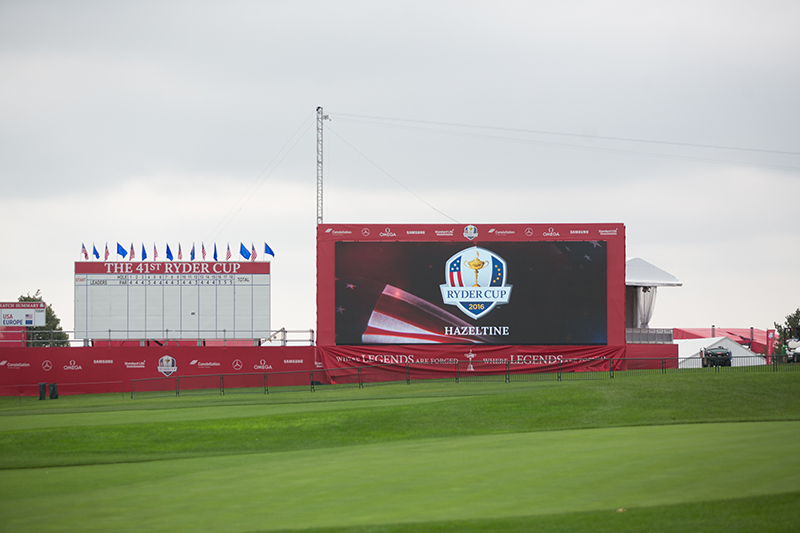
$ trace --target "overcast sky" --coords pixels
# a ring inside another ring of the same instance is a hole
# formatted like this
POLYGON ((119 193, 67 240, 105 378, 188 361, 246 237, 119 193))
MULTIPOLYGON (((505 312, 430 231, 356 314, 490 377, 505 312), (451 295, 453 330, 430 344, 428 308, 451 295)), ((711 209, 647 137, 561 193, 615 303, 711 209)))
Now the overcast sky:
POLYGON ((70 331, 73 327, 73 262, 80 259, 80 245, 153 247, 230 244, 268 242, 277 254, 272 263, 272 328, 315 329, 316 106, 325 112, 325 223, 476 223, 623 222, 627 228, 627 257, 640 257, 678 277, 684 287, 660 289, 651 327, 771 327, 800 305, 800 1, 585 2, 469 1, 52 2, 0 0, 0 302, 40 290, 70 331))

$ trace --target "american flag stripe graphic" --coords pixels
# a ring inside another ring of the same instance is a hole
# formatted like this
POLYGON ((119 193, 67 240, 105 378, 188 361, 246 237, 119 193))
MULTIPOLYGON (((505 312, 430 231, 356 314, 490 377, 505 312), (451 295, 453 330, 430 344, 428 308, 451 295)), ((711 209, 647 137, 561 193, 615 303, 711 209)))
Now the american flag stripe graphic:
POLYGON ((391 285, 386 285, 370 316, 366 329, 362 336, 362 342, 379 344, 394 343, 487 343, 488 339, 482 336, 444 336, 444 326, 469 327, 469 323, 434 305, 429 302, 391 285))
POLYGON ((464 287, 463 282, 461 274, 461 257, 460 255, 450 263, 449 270, 450 286, 457 287, 464 287))

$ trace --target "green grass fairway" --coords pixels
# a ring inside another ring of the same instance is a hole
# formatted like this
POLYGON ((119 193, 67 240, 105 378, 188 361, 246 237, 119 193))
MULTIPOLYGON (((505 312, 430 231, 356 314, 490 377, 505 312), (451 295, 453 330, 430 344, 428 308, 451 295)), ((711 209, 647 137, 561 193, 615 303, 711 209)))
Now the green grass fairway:
POLYGON ((422 384, 262 396, 177 398, 136 401, 113 396, 65 397, 56 401, 0 406, 0 531, 497 531, 795 531, 800 517, 800 454, 795 452, 800 434, 800 373, 736 375, 707 373, 630 377, 624 380, 507 384, 422 384))

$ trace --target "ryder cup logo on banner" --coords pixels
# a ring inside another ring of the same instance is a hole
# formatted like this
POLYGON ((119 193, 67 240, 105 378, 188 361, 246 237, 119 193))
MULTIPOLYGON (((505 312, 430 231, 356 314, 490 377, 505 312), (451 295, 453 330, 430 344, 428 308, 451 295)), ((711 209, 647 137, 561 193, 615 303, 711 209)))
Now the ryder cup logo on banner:
POLYGON ((488 313, 498 304, 508 303, 512 286, 506 284, 507 265, 505 261, 495 253, 481 247, 472 247, 461 251, 448 259, 445 265, 445 284, 440 285, 443 300, 445 304, 456 306, 469 317, 475 319, 481 318, 488 313))
POLYGON ((159 359, 158 364, 158 371, 168 377, 172 374, 177 371, 177 363, 175 359, 171 356, 165 355, 159 359))
POLYGON ((470 240, 474 239, 478 236, 478 232, 477 228, 473 225, 469 225, 464 228, 464 234, 463 232, 464 237, 470 240))

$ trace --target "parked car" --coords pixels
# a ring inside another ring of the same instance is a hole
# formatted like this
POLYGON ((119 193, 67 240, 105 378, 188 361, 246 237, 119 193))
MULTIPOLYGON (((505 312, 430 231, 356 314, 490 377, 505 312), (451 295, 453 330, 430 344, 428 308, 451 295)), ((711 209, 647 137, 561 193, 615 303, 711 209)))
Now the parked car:
POLYGON ((725 366, 730 367, 732 362, 732 352, 724 347, 713 347, 711 348, 705 348, 701 350, 702 363, 702 367, 723 367, 725 366))
POLYGON ((797 339, 790 339, 786 345, 786 362, 800 362, 800 341, 797 339))

